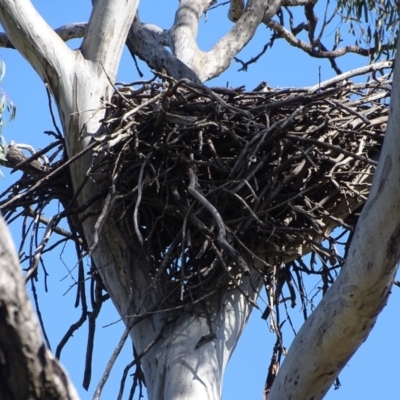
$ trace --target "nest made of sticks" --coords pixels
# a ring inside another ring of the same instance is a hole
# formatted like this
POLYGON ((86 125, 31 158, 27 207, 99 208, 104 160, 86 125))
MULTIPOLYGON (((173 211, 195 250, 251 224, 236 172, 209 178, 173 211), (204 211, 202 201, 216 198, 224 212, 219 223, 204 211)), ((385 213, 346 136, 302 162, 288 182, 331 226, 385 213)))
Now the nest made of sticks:
POLYGON ((153 274, 158 278, 182 285, 184 293, 192 298, 200 280, 204 289, 215 277, 228 276, 234 283, 258 264, 277 264, 292 261, 308 251, 316 251, 333 265, 341 259, 329 234, 333 228, 339 225, 351 230, 357 221, 354 211, 359 210, 366 199, 384 135, 389 109, 386 99, 390 96, 391 83, 388 76, 362 83, 333 81, 312 88, 275 90, 266 88, 261 91, 247 92, 243 89, 215 88, 211 89, 184 80, 177 82, 164 76, 163 80, 118 87, 110 103, 105 104, 107 110, 102 132, 97 137, 96 156, 91 173, 92 178, 111 186, 115 197, 113 219, 121 221, 123 231, 135 238, 145 252, 153 257, 153 274), (323 239, 328 239, 327 249, 318 243, 323 239))
MULTIPOLYGON (((106 113, 101 130, 89 147, 94 150, 93 164, 88 175, 99 183, 99 193, 113 199, 104 206, 113 205, 112 209, 102 213, 121 225, 122 232, 133 239, 153 264, 149 272, 155 279, 181 287, 179 301, 203 295, 205 289, 221 282, 240 282, 241 276, 256 268, 264 274, 271 272, 270 265, 299 262, 298 267, 304 271, 306 267, 300 257, 310 251, 331 267, 320 271, 322 278, 328 281, 331 269, 341 265, 342 259, 336 249, 336 239, 329 234, 337 225, 351 231, 357 222, 357 215, 366 199, 384 136, 389 111, 388 100, 392 84, 389 75, 376 78, 375 73, 361 83, 350 82, 348 74, 309 88, 274 90, 261 85, 262 90, 247 92, 243 89, 209 88, 183 80, 177 82, 167 77, 118 87, 110 102, 105 102, 106 113)), ((56 232, 76 242, 80 255, 91 246, 79 234, 79 219, 84 211, 70 200, 75 198, 68 176, 68 167, 73 161, 66 158, 63 139, 59 135, 54 143, 22 162, 14 160, 13 166, 24 171, 24 176, 1 195, 0 206, 8 221, 21 216, 34 218, 37 228, 40 222, 47 224, 46 236, 37 248, 31 246, 31 263, 36 265, 50 232, 56 232), (42 211, 52 199, 59 200, 65 208, 50 223, 43 218, 42 211), (63 217, 68 218, 73 232, 67 232, 56 226, 63 217), (32 163, 47 152, 49 163, 41 166, 32 163), (64 147, 64 157, 58 156, 64 147)), ((380 68, 370 66, 352 75, 370 74, 380 68)), ((392 68, 387 61, 381 68, 392 68)), ((92 201, 100 200, 97 192, 92 201)))

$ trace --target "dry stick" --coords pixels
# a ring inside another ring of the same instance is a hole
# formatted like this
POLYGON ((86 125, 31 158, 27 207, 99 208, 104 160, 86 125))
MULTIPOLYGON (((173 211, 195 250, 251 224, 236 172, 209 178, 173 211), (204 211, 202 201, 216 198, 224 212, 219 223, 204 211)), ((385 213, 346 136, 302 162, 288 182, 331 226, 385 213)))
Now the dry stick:
POLYGON ((218 235, 217 240, 221 247, 226 251, 228 255, 236 261, 243 272, 246 275, 250 274, 250 270, 247 264, 243 258, 238 251, 233 248, 226 240, 226 231, 224 222, 222 218, 214 206, 199 192, 195 188, 197 179, 195 174, 192 168, 188 168, 188 174, 190 179, 190 183, 188 187, 188 192, 198 201, 210 212, 214 219, 217 225, 218 235))
MULTIPOLYGON (((36 160, 52 149, 57 146, 61 146, 63 144, 59 141, 56 141, 47 146, 43 149, 40 150, 36 152, 31 156, 20 163, 18 165, 14 166, 12 172, 14 172, 21 169, 25 166, 36 160)), ((17 146, 18 148, 18 144, 16 144, 17 146)))
POLYGON ((35 272, 36 272, 42 252, 48 241, 53 231, 53 225, 57 223, 59 219, 60 215, 61 214, 58 214, 50 218, 49 223, 48 223, 44 234, 42 239, 40 243, 37 247, 35 251, 33 260, 25 276, 25 281, 26 283, 35 272))
POLYGON ((189 80, 190 79, 183 78, 178 81, 176 81, 169 77, 161 73, 157 72, 157 74, 174 82, 174 85, 169 91, 171 95, 176 91, 178 87, 184 84, 185 85, 190 88, 199 90, 204 93, 204 92, 215 101, 219 104, 225 108, 234 112, 238 114, 244 115, 246 117, 251 120, 253 119, 253 115, 249 112, 233 106, 227 103, 219 96, 211 90, 211 89, 204 85, 199 85, 189 80))
MULTIPOLYGON (((125 343, 134 324, 129 324, 126 328, 118 344, 108 362, 106 368, 93 396, 93 400, 99 400, 104 386, 107 381, 114 364, 120 353, 125 343)), ((167 324, 165 323, 156 338, 150 343, 147 346, 136 358, 136 363, 151 350, 154 346, 161 338, 166 328, 167 324)))
POLYGON ((364 116, 355 110, 345 105, 338 101, 325 99, 326 102, 334 107, 336 106, 337 107, 341 108, 354 115, 360 118, 365 124, 370 125, 370 121, 364 116))
MULTIPOLYGON (((300 160, 297 166, 285 176, 286 177, 272 188, 269 191, 269 193, 265 200, 263 201, 261 209, 265 209, 266 206, 271 203, 272 199, 273 201, 285 187, 300 174, 305 164, 306 160, 302 154, 299 158, 300 160)), ((260 207, 259 203, 254 210, 256 213, 260 207)), ((260 197, 265 196, 263 192, 260 197)), ((286 163, 282 163, 279 167, 285 164, 286 163)), ((298 157, 293 157, 294 160, 298 157)))
MULTIPOLYGON (((232 187, 232 191, 236 192, 240 190, 245 184, 246 186, 246 182, 250 181, 263 166, 264 168, 265 160, 258 162, 256 165, 248 174, 244 179, 240 180, 238 184, 233 188, 232 187)), ((236 183, 236 181, 233 182, 236 183)))
MULTIPOLYGON (((241 247, 242 247, 248 252, 250 256, 258 261, 266 267, 271 269, 271 265, 266 261, 258 256, 243 243, 234 232, 231 232, 234 237, 241 247)), ((253 266, 253 267, 258 273, 263 274, 264 274, 264 272, 253 266)))
MULTIPOLYGON (((157 100, 165 93, 161 92, 160 93, 151 99, 146 102, 143 103, 124 114, 123 119, 124 120, 125 120, 130 116, 136 113, 143 108, 157 101, 157 100)), ((129 124, 126 126, 130 126, 129 124)))
POLYGON ((228 268, 225 262, 221 253, 215 245, 213 242, 211 245, 216 253, 219 260, 225 271, 229 277, 229 278, 233 283, 236 289, 240 290, 239 291, 254 308, 260 309, 258 305, 246 294, 240 285, 240 284, 231 273, 228 268))
POLYGON ((61 352, 63 348, 67 342, 76 330, 80 328, 86 320, 87 314, 85 310, 82 310, 81 316, 80 317, 77 322, 76 322, 70 326, 70 327, 61 340, 58 345, 56 349, 55 355, 58 360, 60 357, 61 352))
POLYGON ((87 313, 88 317, 88 336, 86 352, 85 363, 84 377, 82 385, 88 391, 92 375, 92 360, 94 348, 94 344, 96 324, 96 320, 100 312, 103 302, 101 294, 101 289, 96 282, 96 299, 94 304, 92 304, 92 311, 87 313))
MULTIPOLYGON (((388 97, 390 97, 390 90, 386 90, 378 92, 374 92, 373 94, 369 95, 368 95, 357 100, 352 101, 351 105, 364 105, 364 104, 373 102, 388 97)), ((368 86, 366 88, 370 90, 371 86, 368 86)), ((372 88, 377 88, 374 86, 372 86, 372 88)))
POLYGON ((258 218, 258 217, 247 203, 242 197, 230 190, 224 188, 222 190, 230 194, 239 200, 250 213, 255 220, 261 225, 264 226, 264 222, 258 218))
POLYGON ((0 208, 4 208, 15 202, 23 197, 25 197, 39 187, 44 181, 48 180, 57 173, 66 168, 67 166, 75 161, 84 154, 90 150, 97 144, 93 142, 84 149, 71 158, 54 170, 36 182, 33 186, 28 189, 23 193, 17 195, 8 201, 2 204, 0 208))
POLYGON ((136 360, 133 360, 125 366, 121 379, 120 385, 120 389, 118 395, 117 400, 122 400, 125 384, 128 374, 129 370, 135 365, 136 365, 136 360))
MULTIPOLYGON (((54 232, 69 239, 73 239, 73 235, 69 232, 68 231, 58 227, 59 226, 55 226, 53 229, 54 232)), ((35 218, 38 214, 33 210, 31 206, 25 210, 24 214, 33 218, 35 218)), ((46 218, 41 214, 39 214, 39 219, 38 221, 46 225, 50 224, 50 220, 46 218)))
POLYGON ((105 221, 105 220, 109 213, 115 200, 113 194, 115 194, 110 191, 107 195, 101 212, 94 226, 93 242, 88 250, 88 254, 92 256, 93 252, 97 245, 99 240, 99 234, 105 221))
POLYGON ((328 148, 337 151, 355 159, 374 165, 378 165, 378 162, 367 157, 362 156, 355 154, 350 151, 346 150, 334 145, 328 143, 313 139, 292 135, 287 135, 286 137, 297 140, 315 144, 317 146, 328 148))
MULTIPOLYGON (((243 165, 243 161, 247 155, 251 144, 250 142, 246 141, 246 144, 239 156, 235 164, 231 170, 228 177, 229 180, 233 179, 233 177, 237 174, 237 170, 243 165)), ((257 134, 256 136, 258 137, 259 135, 257 134)), ((239 189, 238 187, 237 191, 239 189)))
POLYGON ((55 116, 54 115, 52 104, 52 98, 48 83, 46 82, 45 84, 48 101, 48 105, 53 125, 57 132, 56 136, 59 140, 59 141, 64 143, 64 140, 61 132, 57 125, 55 116))
POLYGON ((112 172, 111 183, 111 187, 107 195, 103 206, 102 211, 97 220, 94 227, 93 242, 88 251, 88 254, 92 254, 99 241, 99 234, 101 230, 106 218, 110 212, 116 199, 115 194, 116 190, 115 187, 115 183, 118 177, 120 170, 121 172, 122 165, 119 165, 119 161, 124 147, 119 154, 115 162, 115 166, 112 172))
POLYGON ((119 342, 108 362, 106 368, 100 381, 99 382, 97 387, 93 396, 93 400, 99 400, 104 386, 110 374, 112 368, 122 349, 129 335, 130 330, 131 328, 129 324, 128 326, 123 333, 119 342))
POLYGON ((311 94, 317 91, 344 81, 355 76, 362 75, 370 72, 379 71, 377 70, 392 68, 393 66, 393 61, 383 61, 363 67, 350 71, 334 77, 321 83, 304 89, 308 91, 311 94))
POLYGON ((135 232, 139 241, 142 246, 143 244, 143 237, 140 231, 138 221, 138 213, 140 202, 141 202, 143 186, 143 176, 144 170, 147 164, 153 153, 151 150, 147 155, 146 158, 142 164, 141 167, 138 180, 138 193, 135 205, 134 212, 134 226, 135 232))

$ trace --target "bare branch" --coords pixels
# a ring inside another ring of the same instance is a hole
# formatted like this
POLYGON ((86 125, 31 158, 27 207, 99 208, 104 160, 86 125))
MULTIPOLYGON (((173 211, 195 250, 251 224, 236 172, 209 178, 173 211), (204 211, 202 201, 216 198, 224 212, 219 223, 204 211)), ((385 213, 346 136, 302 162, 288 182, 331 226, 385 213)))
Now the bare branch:
MULTIPOLYGON (((318 58, 334 58, 342 56, 348 53, 355 53, 364 56, 370 56, 375 52, 374 48, 362 48, 358 46, 347 46, 334 50, 330 51, 322 50, 318 43, 315 43, 314 46, 303 41, 299 39, 292 33, 280 24, 272 19, 268 20, 269 19, 264 18, 263 22, 270 28, 276 32, 290 44, 295 47, 297 47, 304 51, 313 57, 318 58)), ((384 48, 389 48, 389 46, 381 46, 384 48)))
POLYGON ((163 30, 155 25, 142 24, 137 14, 128 34, 127 45, 131 53, 137 56, 148 64, 150 68, 160 72, 163 68, 171 76, 178 80, 185 78, 197 83, 201 83, 196 74, 185 64, 180 60, 169 52, 164 46, 168 45, 167 40, 167 31, 163 30))
POLYGON ((122 51, 130 27, 136 12, 139 1, 135 0, 126 1, 124 0, 99 0, 95 2, 89 22, 87 32, 81 46, 82 53, 85 59, 90 60, 96 64, 100 62, 112 81, 114 80, 122 51))
POLYGON ((280 0, 254 0, 248 4, 245 12, 239 19, 233 28, 221 39, 216 44, 206 55, 201 74, 201 80, 205 81, 219 75, 228 67, 236 54, 241 51, 254 35, 263 18, 270 18, 278 11, 280 4, 280 0))
POLYGON ((196 40, 198 30, 199 20, 204 11, 208 8, 211 2, 210 0, 181 0, 179 7, 176 13, 174 23, 169 33, 169 44, 172 51, 175 56, 193 70, 197 76, 200 76, 201 67, 201 63, 204 58, 204 53, 198 48, 196 40))
POLYGON ((351 78, 355 76, 363 75, 369 72, 373 73, 379 70, 385 69, 389 69, 393 67, 393 61, 382 61, 377 63, 358 68, 336 76, 330 79, 316 85, 304 88, 309 93, 313 93, 319 90, 322 90, 335 85, 342 84, 346 80, 351 78))
POLYGON ((55 29, 55 31, 61 38, 64 42, 66 42, 73 39, 81 38, 85 35, 87 27, 87 23, 71 23, 73 24, 68 24, 60 27, 60 28, 55 29))
POLYGON ((282 0, 281 4, 282 6, 291 7, 300 6, 304 6, 308 4, 314 0, 282 0))
POLYGON ((53 81, 56 76, 60 76, 73 62, 74 57, 72 52, 61 39, 39 14, 30 1, 18 0, 5 0, 0 2, 0 21, 8 36, 11 42, 18 50, 32 65, 44 81, 53 81))

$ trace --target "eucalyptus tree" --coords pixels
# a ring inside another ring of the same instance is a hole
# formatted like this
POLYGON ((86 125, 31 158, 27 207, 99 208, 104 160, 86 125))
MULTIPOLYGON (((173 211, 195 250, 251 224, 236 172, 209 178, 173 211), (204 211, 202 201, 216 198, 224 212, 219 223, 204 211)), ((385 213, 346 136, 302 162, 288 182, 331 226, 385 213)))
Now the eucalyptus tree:
MULTIPOLYGON (((77 208, 86 212, 79 222, 79 228, 100 279, 125 323, 144 373, 149 399, 219 399, 226 365, 246 324, 273 260, 259 245, 251 249, 251 263, 227 242, 225 231, 217 210, 198 191, 192 169, 188 168, 187 192, 214 216, 214 227, 207 230, 194 220, 199 229, 207 232, 215 255, 221 255, 216 245, 225 252, 218 262, 222 265, 227 262, 227 271, 240 267, 238 274, 230 277, 229 283, 219 289, 205 301, 183 305, 181 314, 162 306, 165 294, 158 279, 164 272, 153 267, 158 254, 145 254, 142 250, 144 241, 136 222, 133 230, 137 235, 127 237, 116 222, 107 217, 109 196, 102 200, 95 196, 104 188, 86 175, 93 165, 93 145, 103 133, 102 122, 106 116, 105 102, 111 102, 123 46, 127 46, 132 54, 143 60, 167 81, 171 78, 198 86, 223 72, 252 38, 260 25, 265 25, 272 31, 272 39, 265 47, 272 46, 275 40, 283 39, 314 57, 328 57, 333 68, 340 73, 336 58, 350 52, 373 57, 394 51, 394 34, 386 39, 386 33, 395 32, 397 21, 395 12, 385 11, 386 27, 382 25, 381 6, 369 2, 339 3, 338 10, 346 13, 350 21, 365 9, 367 14, 375 12, 375 28, 367 30, 367 49, 356 44, 340 47, 343 35, 337 30, 336 42, 330 51, 323 44, 323 34, 329 20, 326 12, 320 33, 316 34, 317 18, 314 9, 316 1, 234 0, 229 1, 228 17, 233 23, 232 28, 208 51, 201 51, 196 41, 200 17, 217 2, 208 0, 181 0, 177 6, 174 23, 168 30, 140 22, 138 11, 139 0, 95 0, 88 24, 70 24, 54 31, 28 0, 3 0, 0 4, 0 21, 5 32, 1 37, 1 45, 15 48, 31 65, 49 89, 56 103, 69 160, 68 166, 77 208), (284 8, 291 17, 291 7, 304 6, 305 22, 296 27, 285 27, 284 8), (73 52, 64 42, 72 38, 83 38, 80 47, 73 52), (307 31, 308 43, 297 38, 301 31, 307 31)), ((342 271, 313 314, 309 317, 296 337, 268 394, 268 399, 305 398, 322 398, 340 371, 371 330, 379 313, 387 300, 394 278, 399 257, 400 207, 398 200, 400 185, 399 139, 395 133, 400 113, 395 112, 390 115, 385 140, 369 197, 360 218, 342 271), (385 243, 378 247, 371 243, 385 243)), ((399 110, 400 92, 398 86, 400 64, 396 62, 391 103, 391 109, 399 110)), ((328 233, 335 227, 331 224, 322 229, 323 234, 328 233)), ((59 390, 57 398, 66 398, 59 390)), ((214 101, 222 103, 217 95, 214 101)))

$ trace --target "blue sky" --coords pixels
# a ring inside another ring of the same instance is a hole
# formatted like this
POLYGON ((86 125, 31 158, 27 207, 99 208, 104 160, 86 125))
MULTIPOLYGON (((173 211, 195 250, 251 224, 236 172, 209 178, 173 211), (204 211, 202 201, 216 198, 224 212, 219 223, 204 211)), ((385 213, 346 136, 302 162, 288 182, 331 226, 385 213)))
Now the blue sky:
MULTIPOLYGON (((342 387, 338 390, 331 390, 325 398, 331 400, 364 399, 397 399, 400 351, 399 339, 400 333, 399 311, 400 307, 400 289, 395 287, 388 304, 379 318, 376 326, 365 343, 344 369, 340 377, 342 387)), ((2 87, 17 106, 17 119, 4 127, 3 134, 8 141, 31 144, 36 148, 44 147, 50 140, 42 131, 53 129, 48 110, 46 93, 43 85, 27 62, 14 50, 0 49, 0 55, 7 65, 7 73, 2 87)), ((234 62, 230 69, 209 84, 214 85, 246 86, 250 90, 264 80, 272 87, 306 86, 318 83, 320 70, 322 81, 334 75, 328 61, 314 59, 282 42, 277 42, 275 46, 245 73, 237 71, 240 65, 234 62)), ((263 387, 275 337, 269 330, 268 323, 260 318, 261 313, 255 310, 229 365, 225 378, 223 396, 224 400, 247 399, 261 399, 263 387)), ((61 254, 57 251, 44 257, 49 272, 47 293, 42 282, 37 284, 41 309, 53 351, 65 332, 80 316, 80 309, 74 309, 75 289, 69 290, 75 281, 76 269, 72 248, 67 247, 61 254)), ((123 326, 110 301, 105 305, 97 326, 92 382, 88 392, 81 387, 87 332, 86 326, 80 329, 65 347, 61 358, 78 390, 82 399, 91 399, 107 362, 123 331, 123 326)), ((90 1, 72 0, 56 1, 38 0, 33 3, 52 27, 56 28, 67 23, 87 21, 90 14, 90 1)), ((157 24, 168 29, 172 22, 177 1, 146 0, 141 3, 140 12, 142 21, 157 24)), ((229 29, 230 24, 222 14, 209 13, 208 17, 203 19, 200 27, 199 44, 206 51, 229 29)), ((131 345, 127 342, 104 390, 103 399, 116 399, 123 367, 131 360, 131 345)), ((239 56, 245 61, 257 53, 271 35, 265 27, 260 27, 254 40, 239 56)), ((139 79, 131 56, 125 50, 118 79, 127 82, 139 79)), ((354 56, 348 56, 338 62, 343 71, 366 64, 368 60, 354 56)), ((5 179, 0 182, 0 191, 4 190, 16 178, 3 168, 5 179)), ((298 307, 292 311, 292 318, 299 329, 302 320, 301 311, 298 307)), ((18 227, 13 225, 12 232, 17 244, 20 237, 18 227)), ((283 335, 288 348, 291 334, 288 328, 283 335)), ((334 31, 334 27, 327 30, 327 40, 333 40, 334 31)), ((79 47, 79 40, 68 43, 73 48, 79 47)), ((308 281, 308 291, 312 291, 316 283, 308 281)), ((144 73, 147 69, 141 64, 141 68, 144 73)), ((221 12, 226 13, 226 9, 221 7, 221 12)), ((263 309, 263 298, 259 302, 263 309)))

